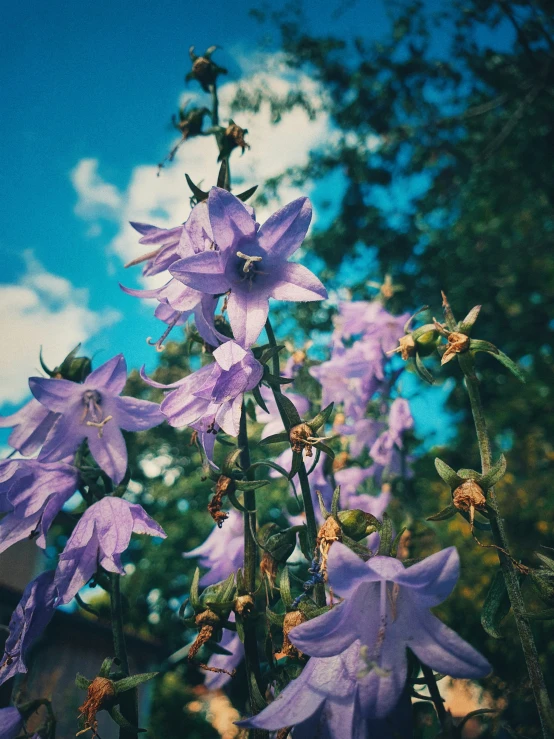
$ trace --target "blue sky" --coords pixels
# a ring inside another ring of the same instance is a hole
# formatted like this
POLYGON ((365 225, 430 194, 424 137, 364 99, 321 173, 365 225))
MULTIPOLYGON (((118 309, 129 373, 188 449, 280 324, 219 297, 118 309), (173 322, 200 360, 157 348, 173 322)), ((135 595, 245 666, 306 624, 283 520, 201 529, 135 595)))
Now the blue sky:
MULTIPOLYGON (((241 74, 281 91, 292 83, 313 90, 310 78, 284 76, 269 46, 261 57, 256 50, 264 31, 248 14, 249 5, 224 2, 196 3, 173 0, 98 0, 25 2, 4 7, 0 67, 3 113, 0 123, 1 172, 0 305, 4 350, 0 356, 0 409, 9 413, 25 399, 27 375, 35 373, 41 343, 48 363, 55 364, 82 338, 87 352, 96 354, 98 364, 121 350, 131 366, 156 366, 156 352, 146 344, 146 336, 159 336, 163 328, 151 315, 153 307, 120 292, 117 282, 139 287, 138 273, 125 273, 122 263, 141 252, 133 232, 125 224, 129 219, 148 220, 168 227, 184 220, 188 212, 188 195, 183 176, 185 171, 212 184, 217 172, 212 142, 202 138, 182 148, 175 164, 156 178, 156 164, 165 156, 175 138, 167 125, 185 91, 183 76, 189 70, 188 47, 194 44, 199 52, 214 43, 224 47, 215 58, 230 70, 229 81, 222 90, 223 112, 234 91, 234 82, 241 74)), ((272 129, 266 110, 257 117, 238 121, 250 130, 251 151, 235 164, 232 172, 249 185, 278 172, 284 164, 300 162, 308 150, 333 131, 324 115, 313 125, 298 111, 272 129)), ((341 2, 305 2, 311 33, 380 36, 387 28, 385 5, 381 0, 348 4, 339 16, 333 15, 341 2)), ((311 193, 317 207, 341 183, 331 182, 311 193)), ((193 82, 184 98, 203 95, 193 82)), ((291 188, 284 188, 283 201, 300 194, 291 188)))

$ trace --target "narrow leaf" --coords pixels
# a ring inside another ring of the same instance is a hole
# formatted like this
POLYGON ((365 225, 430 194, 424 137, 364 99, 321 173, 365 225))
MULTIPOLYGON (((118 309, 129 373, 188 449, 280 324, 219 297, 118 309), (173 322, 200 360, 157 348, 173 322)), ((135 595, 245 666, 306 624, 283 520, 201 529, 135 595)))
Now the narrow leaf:
POLYGON ((272 611, 268 608, 266 610, 266 616, 271 625, 278 626, 276 627, 282 628, 284 620, 284 614, 277 614, 272 611))
POLYGON ((335 453, 328 445, 320 441, 313 444, 313 446, 317 449, 318 449, 324 453, 332 460, 335 458, 335 453))
POLYGON ((315 416, 312 420, 306 421, 306 422, 315 433, 327 423, 333 411, 334 403, 330 403, 328 406, 315 416))
POLYGON ((281 574, 279 583, 281 599, 288 610, 292 605, 293 600, 291 592, 289 573, 288 567, 285 565, 281 574))
POLYGON ((458 331, 467 335, 469 335, 477 319, 481 309, 481 305, 477 305, 471 309, 467 315, 460 323, 458 327, 458 331))
POLYGON ((485 600, 481 614, 481 623, 485 631, 492 637, 496 639, 503 638, 498 628, 503 620, 509 612, 510 608, 510 603, 503 575, 501 571, 497 571, 493 579, 489 590, 485 600))
POLYGON ((85 690, 87 690, 90 685, 92 681, 87 678, 81 674, 77 672, 75 679, 75 685, 79 688, 85 690))
POLYGON ((291 400, 281 393, 275 393, 275 399, 278 406, 287 419, 289 424, 289 428, 297 425, 302 422, 297 410, 291 400))
POLYGON ((209 193, 203 191, 198 187, 197 187, 188 174, 184 174, 190 189, 192 192, 196 199, 200 202, 207 199, 209 195, 209 193))
POLYGON ((195 571, 191 585, 190 592, 190 602, 192 606, 195 611, 200 607, 199 590, 200 569, 197 567, 195 571))
POLYGON ((426 368, 418 354, 416 352, 415 357, 415 366, 417 374, 419 375, 421 379, 430 384, 434 384, 434 379, 431 373, 426 368))
POLYGON ((238 199, 239 199, 244 202, 248 200, 254 193, 257 189, 259 185, 256 185, 248 189, 237 195, 238 199))
POLYGON ((497 354, 491 353, 491 355, 496 359, 518 378, 522 383, 526 383, 526 378, 524 374, 514 362, 505 354, 499 350, 497 354))
POLYGON ((440 477, 449 485, 451 489, 454 489, 463 483, 463 479, 448 465, 443 461, 437 457, 435 460, 435 467, 440 477))
POLYGON ((115 690, 117 694, 136 688, 137 686, 150 680, 156 676, 159 672, 153 672, 149 673, 144 673, 131 676, 119 680, 114 683, 115 690))
POLYGON ((458 513, 458 509, 452 504, 443 509, 439 512, 427 518, 426 520, 431 521, 441 521, 449 519, 453 517, 458 513))
POLYGON ((237 481, 235 484, 236 488, 241 491, 247 491, 256 490, 263 487, 268 485, 270 481, 268 480, 257 480, 251 481, 245 480, 243 481, 237 481))
POLYGON ((481 478, 480 483, 482 487, 487 489, 494 486, 504 475, 506 471, 506 460, 503 454, 502 454, 499 459, 487 473, 481 478))
POLYGON ((388 556, 390 555, 392 543, 392 522, 387 513, 383 513, 382 528, 380 534, 380 541, 378 550, 378 554, 388 556))
POLYGON ((276 443, 284 443, 289 441, 289 437, 288 432, 285 431, 273 434, 260 440, 259 446, 264 446, 276 443))
POLYGON ((269 414, 269 411, 265 402, 261 394, 259 385, 258 385, 251 390, 252 394, 258 406, 262 408, 265 412, 269 414))

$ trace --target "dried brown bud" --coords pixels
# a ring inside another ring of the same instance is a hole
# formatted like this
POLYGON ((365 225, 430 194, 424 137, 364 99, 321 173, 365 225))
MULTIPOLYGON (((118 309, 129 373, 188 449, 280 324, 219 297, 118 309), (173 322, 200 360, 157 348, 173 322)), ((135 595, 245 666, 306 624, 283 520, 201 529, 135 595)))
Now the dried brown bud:
POLYGON ((207 609, 195 617, 195 621, 196 625, 200 627, 209 626, 213 627, 218 625, 220 621, 218 615, 209 609, 207 609))
POLYGON ((214 612, 209 609, 207 609, 196 616, 195 621, 200 630, 194 642, 190 648, 187 660, 192 661, 200 649, 213 635, 214 627, 220 623, 220 619, 214 612))
POLYGON ((229 152, 235 148, 240 147, 244 154, 245 148, 250 148, 250 145, 245 141, 244 136, 248 131, 242 128, 232 121, 228 126, 224 134, 226 143, 226 147, 229 152))
POLYGON ((326 579, 326 567, 329 551, 332 544, 336 541, 342 541, 342 531, 340 525, 333 516, 330 516, 320 528, 317 536, 316 545, 320 552, 320 571, 326 579))
POLYGON ((311 427, 305 423, 301 423, 291 428, 289 435, 292 451, 296 453, 301 453, 304 449, 307 457, 312 457, 312 445, 308 440, 314 436, 311 427))
POLYGON ((306 616, 300 611, 292 611, 285 614, 283 626, 283 644, 280 652, 275 655, 277 659, 287 656, 288 657, 301 657, 302 653, 289 641, 289 634, 292 629, 302 623, 306 622, 307 620, 306 616))
POLYGON ((260 564, 260 572, 262 576, 266 576, 269 582, 271 589, 274 586, 278 568, 278 564, 274 557, 268 551, 264 551, 260 564))
POLYGON ((468 350, 470 343, 470 338, 465 334, 454 332, 448 334, 448 345, 444 353, 441 361, 441 365, 445 364, 453 359, 457 353, 461 353, 468 350))
POLYGON ((453 503, 455 507, 461 510, 470 512, 471 519, 473 522, 473 512, 475 509, 480 510, 484 509, 486 505, 486 499, 482 489, 474 480, 467 480, 454 490, 453 495, 453 503))
POLYGON ((116 694, 115 687, 113 681, 104 677, 96 677, 91 683, 88 688, 87 697, 85 701, 79 708, 79 715, 84 717, 85 730, 91 729, 93 737, 97 737, 97 730, 98 722, 95 715, 101 710, 110 705, 116 694))
POLYGON ((412 356, 415 350, 415 342, 411 334, 407 334, 399 339, 399 350, 401 354, 402 359, 406 361, 412 356))
POLYGON ((254 601, 251 595, 247 594, 247 595, 238 596, 235 601, 234 605, 234 609, 237 614, 244 617, 250 614, 254 608, 254 601))
POLYGON ((222 527, 223 523, 228 517, 228 513, 221 510, 223 504, 222 499, 229 491, 234 493, 235 484, 233 479, 224 475, 220 475, 216 483, 215 493, 207 507, 211 516, 220 529, 222 527))

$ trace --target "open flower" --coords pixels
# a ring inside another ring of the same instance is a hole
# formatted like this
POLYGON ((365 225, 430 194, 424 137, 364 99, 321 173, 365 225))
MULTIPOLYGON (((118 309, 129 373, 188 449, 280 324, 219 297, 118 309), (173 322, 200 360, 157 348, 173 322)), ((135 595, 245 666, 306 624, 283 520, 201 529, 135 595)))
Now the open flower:
POLYGON ((55 576, 54 584, 57 589, 60 604, 67 604, 95 573, 99 565, 109 572, 125 574, 121 561, 121 555, 128 547, 132 532, 165 538, 165 532, 144 510, 141 506, 116 497, 107 496, 88 508, 79 520, 60 557, 55 576))
POLYGON ((33 398, 16 412, 8 416, 0 416, 0 428, 13 428, 7 442, 24 456, 30 456, 37 452, 44 442, 48 434, 58 417, 56 413, 50 411, 33 398))
POLYGON ((275 213, 258 229, 247 208, 237 197, 222 189, 215 187, 210 190, 208 204, 209 216, 215 242, 220 249, 203 251, 173 263, 170 268, 171 274, 183 283, 194 289, 213 295, 229 293, 227 308, 235 339, 244 347, 249 347, 256 341, 267 319, 269 297, 286 301, 312 301, 327 298, 327 293, 321 282, 305 267, 296 263, 288 262, 288 258, 299 248, 306 234, 311 218, 311 207, 307 198, 299 198, 275 213))
POLYGON ((20 601, 11 617, 9 625, 9 634, 4 645, 4 654, 0 661, 0 685, 16 674, 27 672, 26 660, 28 652, 35 642, 41 635, 54 614, 55 590, 53 583, 54 571, 47 571, 42 573, 27 585, 20 601))
POLYGON ((367 648, 368 673, 364 699, 369 715, 382 719, 395 707, 404 688, 407 675, 407 646, 425 664, 441 673, 462 678, 478 678, 488 674, 492 668, 486 659, 431 613, 430 609, 443 601, 451 592, 459 576, 459 558, 455 547, 447 548, 408 568, 392 557, 376 556, 365 563, 343 544, 335 543, 331 549, 328 561, 328 577, 333 590, 346 599, 326 613, 293 629, 288 637, 301 652, 318 657, 338 656, 356 642, 367 648))
POLYGON ((124 477, 127 466, 127 450, 121 430, 133 431, 146 430, 160 424, 164 419, 158 404, 131 397, 119 397, 127 378, 125 358, 120 354, 110 360, 91 373, 82 384, 60 379, 30 378, 29 384, 35 398, 44 406, 60 415, 49 435, 39 457, 42 462, 55 462, 73 454, 81 442, 86 438, 92 455, 100 467, 118 484, 124 477))
POLYGON ((78 482, 78 470, 70 465, 59 462, 55 463, 42 463, 36 460, 7 460, 0 463, 0 511, 7 514, 0 521, 0 553, 16 542, 36 536, 38 546, 46 548, 46 535, 54 519, 64 504, 75 492, 78 482))
POLYGON ((184 558, 198 557, 200 565, 208 570, 199 581, 200 586, 205 587, 226 579, 230 573, 235 571, 243 565, 244 547, 244 527, 242 515, 236 510, 232 508, 222 527, 215 526, 203 544, 190 551, 183 553, 184 558))
POLYGON ((259 384, 263 374, 263 367, 254 357, 250 350, 246 350, 233 341, 227 341, 213 352, 215 363, 208 365, 170 385, 162 385, 151 380, 142 372, 143 379, 154 387, 165 389, 176 388, 167 395, 160 407, 168 421, 173 427, 193 426, 202 433, 211 433, 215 435, 219 427, 232 436, 238 436, 243 396, 244 392, 251 390, 259 384))
POLYGON ((411 709, 408 697, 400 701, 394 715, 387 719, 376 720, 371 712, 371 701, 367 701, 369 686, 367 670, 365 676, 362 646, 358 640, 336 656, 322 658, 312 657, 298 678, 290 682, 274 701, 257 715, 236 723, 240 726, 263 729, 271 731, 293 726, 293 739, 312 739, 319 736, 329 739, 392 739, 397 736, 407 739, 411 736, 411 709))

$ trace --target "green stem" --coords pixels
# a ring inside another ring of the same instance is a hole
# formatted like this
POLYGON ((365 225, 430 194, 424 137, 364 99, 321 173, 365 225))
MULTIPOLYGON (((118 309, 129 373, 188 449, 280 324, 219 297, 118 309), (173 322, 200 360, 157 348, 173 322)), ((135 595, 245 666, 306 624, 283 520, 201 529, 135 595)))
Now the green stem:
MULTIPOLYGON (((252 534, 256 529, 256 513, 247 512, 255 510, 256 502, 255 490, 244 491, 244 506, 247 510, 243 513, 244 525, 244 579, 246 588, 249 594, 253 595, 256 589, 256 574, 258 566, 258 553, 257 544, 252 534)), ((252 675, 259 686, 261 677, 258 647, 256 633, 256 624, 254 618, 250 617, 244 620, 244 646, 248 685, 251 707, 255 706, 256 702, 252 693, 252 675)), ((240 465, 243 470, 249 470, 251 464, 247 426, 247 415, 243 404, 240 421, 238 444, 241 450, 240 459, 240 465)), ((247 472, 247 479, 253 479, 253 475, 247 472)))
POLYGON ((443 699, 441 695, 432 669, 421 663, 422 670, 429 692, 429 693, 434 705, 442 728, 446 730, 448 716, 445 708, 443 699))
MULTIPOLYGON (((522 595, 517 572, 510 554, 509 544, 503 520, 500 516, 498 502, 493 487, 488 492, 488 502, 495 515, 491 516, 490 524, 500 563, 523 651, 540 719, 544 739, 551 739, 554 735, 554 715, 539 661, 539 657, 522 595)), ((491 447, 479 387, 479 382, 475 372, 474 358, 470 351, 459 355, 459 362, 465 377, 465 383, 469 398, 477 436, 483 475, 490 470, 492 459, 491 447)))
MULTIPOLYGON (((115 656, 119 662, 119 669, 124 676, 129 676, 129 665, 125 639, 120 586, 120 575, 116 573, 110 573, 111 590, 110 594, 111 612, 111 618, 115 656)), ((120 708, 122 714, 132 726, 138 727, 138 697, 137 688, 121 693, 120 708)), ((138 732, 121 728, 119 734, 120 739, 133 739, 138 736, 138 732)))
MULTIPOLYGON (((307 534, 309 551, 313 553, 315 552, 318 530, 313 503, 309 481, 304 461, 302 460, 298 474, 306 519, 307 534)), ((275 399, 285 430, 289 433, 291 429, 289 421, 286 415, 281 409, 277 395, 281 395, 281 390, 279 385, 272 388, 275 399)), ((315 599, 318 606, 321 607, 326 606, 325 591, 324 585, 316 585, 314 591, 315 599)), ((269 344, 273 347, 277 346, 275 335, 269 318, 268 317, 265 327, 269 344)), ((275 353, 272 358, 273 372, 274 377, 279 378, 280 374, 280 366, 278 353, 275 353)))

